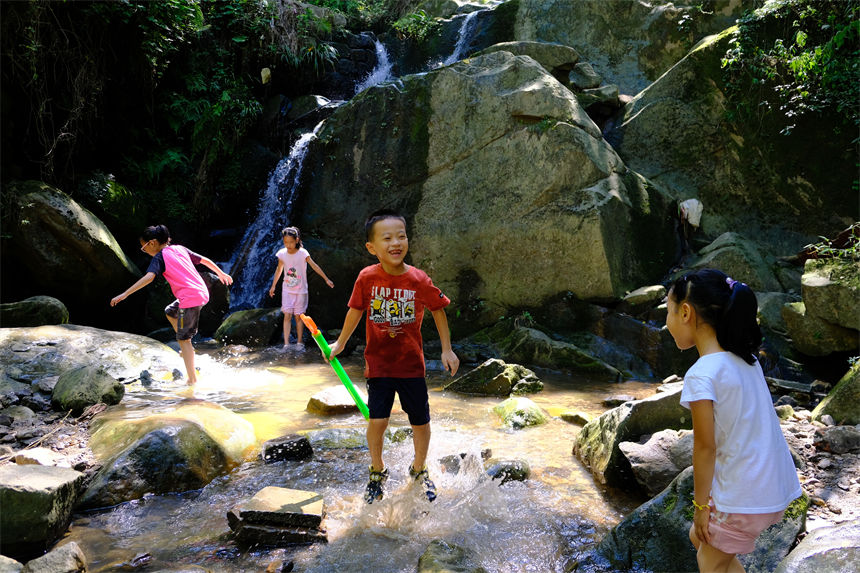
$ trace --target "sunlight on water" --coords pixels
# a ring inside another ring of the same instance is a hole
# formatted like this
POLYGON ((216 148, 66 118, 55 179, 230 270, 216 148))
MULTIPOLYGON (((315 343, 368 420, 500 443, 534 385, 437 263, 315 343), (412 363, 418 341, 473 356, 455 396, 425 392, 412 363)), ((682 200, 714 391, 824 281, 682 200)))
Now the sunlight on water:
MULTIPOLYGON (((431 505, 407 476, 413 453, 411 440, 385 444, 385 461, 391 472, 384 499, 369 506, 362 501, 369 460, 366 449, 316 450, 310 461, 263 464, 258 457, 261 441, 303 430, 346 428, 364 434, 365 420, 357 413, 324 418, 304 410, 311 395, 339 383, 330 367, 311 349, 303 353, 266 350, 238 358, 207 354, 197 357, 201 373, 198 384, 190 388, 181 380, 158 378, 146 387, 139 382, 129 385, 123 403, 106 411, 94 426, 105 426, 116 420, 192 409, 196 414, 226 407, 252 425, 258 445, 239 467, 199 491, 178 495, 151 495, 106 511, 77 516, 67 539, 79 542, 90 560, 90 571, 109 571, 140 553, 151 553, 153 566, 197 564, 215 571, 263 571, 275 558, 295 562, 295 571, 414 571, 419 558, 433 540, 443 540, 467 549, 476 563, 489 571, 563 571, 574 554, 595 541, 637 503, 614 494, 610 496, 595 485, 588 471, 570 454, 578 427, 555 419, 540 427, 517 430, 503 428, 491 410, 499 398, 459 396, 440 390, 446 380, 439 372, 428 372, 433 433, 427 462, 439 496, 431 505), (227 524, 226 512, 268 486, 316 491, 325 498, 328 543, 279 549, 237 546, 227 524), (481 454, 489 448, 494 459, 526 461, 532 470, 529 481, 500 484, 485 473, 481 454), (443 457, 462 456, 458 468, 446 467, 443 457)), ((640 383, 608 384, 539 371, 546 388, 531 398, 545 409, 582 410, 594 415, 604 410, 599 401, 608 394, 652 395, 654 386, 640 383)), ((354 382, 363 389, 362 362, 356 356, 341 360, 354 382)), ((395 403, 391 428, 409 427, 406 417, 395 403)))

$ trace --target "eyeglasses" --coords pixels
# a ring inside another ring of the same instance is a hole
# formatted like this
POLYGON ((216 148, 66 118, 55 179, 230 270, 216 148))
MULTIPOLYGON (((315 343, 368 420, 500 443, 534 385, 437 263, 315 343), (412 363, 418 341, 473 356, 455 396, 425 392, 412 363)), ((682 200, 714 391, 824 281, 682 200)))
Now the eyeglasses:
POLYGON ((147 241, 142 245, 140 250, 145 253, 146 252, 146 248, 152 241, 153 240, 148 240, 150 241, 147 241))

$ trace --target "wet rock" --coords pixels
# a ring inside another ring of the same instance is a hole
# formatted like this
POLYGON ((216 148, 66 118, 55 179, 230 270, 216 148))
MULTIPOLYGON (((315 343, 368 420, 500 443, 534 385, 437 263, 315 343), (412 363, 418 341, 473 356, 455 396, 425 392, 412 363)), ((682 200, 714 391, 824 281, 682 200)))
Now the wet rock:
POLYGON ((461 547, 442 540, 433 540, 419 559, 417 567, 417 573, 441 573, 446 572, 469 573, 487 573, 484 568, 475 564, 476 557, 465 549, 461 547))
POLYGON ((689 411, 680 405, 680 387, 673 391, 661 393, 643 400, 633 400, 606 412, 584 426, 574 442, 573 452, 591 471, 597 480, 608 485, 621 487, 635 485, 635 478, 629 463, 619 448, 620 443, 626 441, 638 441, 640 436, 666 429, 690 429, 692 424, 689 411))
POLYGON ((834 352, 847 351, 856 351, 858 347, 858 332, 821 319, 807 313, 805 303, 798 302, 784 305, 782 309, 782 315, 794 347, 801 352, 810 356, 827 356, 834 352))
POLYGON ((66 529, 79 488, 84 478, 84 474, 66 468, 26 465, 8 464, 0 467, 0 531, 4 532, 0 538, 0 549, 2 553, 13 557, 43 551, 53 543, 66 529))
MULTIPOLYGON (((339 384, 336 386, 332 386, 313 395, 309 400, 306 409, 309 412, 322 415, 329 415, 350 414, 360 412, 350 393, 344 385, 339 384)), ((367 398, 365 393, 357 389, 362 398, 366 404, 367 398)))
POLYGON ((300 431, 299 434, 307 437, 314 451, 334 449, 358 449, 367 447, 366 434, 365 430, 356 428, 329 428, 318 430, 310 430, 300 431))
POLYGON ((802 296, 808 314, 824 321, 857 331, 860 330, 860 266, 853 260, 837 258, 829 259, 810 259, 805 262, 802 280, 802 296))
POLYGON ((623 442, 619 444, 619 448, 630 463, 634 476, 639 484, 649 496, 653 497, 667 487, 682 470, 692 465, 692 456, 693 436, 692 431, 684 430, 679 431, 671 430, 663 430, 652 435, 645 443, 623 442))
MULTIPOLYGON (((477 456, 471 455, 465 452, 460 452, 462 453, 447 455, 440 459, 439 462, 445 472, 455 474, 459 472, 461 467, 464 463, 470 463, 465 461, 469 457, 472 459, 477 460, 477 456)), ((488 448, 483 448, 480 453, 480 459, 484 461, 489 460, 492 456, 492 450, 488 448)))
POLYGON ((261 457, 265 463, 271 463, 279 461, 300 461, 312 457, 313 451, 309 441, 306 436, 302 436, 295 434, 290 435, 266 441, 263 445, 261 453, 261 457))
POLYGON ((70 542, 57 547, 41 557, 27 562, 20 573, 85 573, 88 569, 88 563, 85 555, 78 545, 74 542, 70 542))
POLYGON ((527 461, 519 460, 507 460, 489 459, 484 464, 485 470, 492 480, 500 480, 499 485, 512 481, 525 481, 529 479, 530 475, 530 467, 527 461))
POLYGON ((516 385, 522 382, 527 384, 539 381, 533 371, 517 364, 507 364, 503 361, 498 359, 489 359, 474 369, 446 384, 443 389, 447 391, 453 391, 463 394, 485 396, 509 396, 516 385))
POLYGON ((834 426, 830 427, 820 428, 816 430, 813 443, 820 450, 831 452, 837 454, 843 454, 849 452, 860 451, 860 430, 852 426, 834 426))
POLYGON ((228 524, 242 542, 276 546, 321 541, 327 541, 325 530, 320 527, 325 516, 325 506, 323 496, 315 492, 289 489, 270 486, 260 491, 250 500, 231 509, 227 514, 228 524))
POLYGON ((816 573, 843 573, 852 569, 851 563, 860 563, 860 521, 856 519, 844 524, 819 528, 812 531, 806 536, 788 556, 784 558, 774 570, 774 573, 802 573, 814 571, 816 573))
POLYGON ((584 412, 565 411, 561 413, 560 418, 566 422, 578 425, 583 426, 591 421, 592 417, 588 414, 584 412))
POLYGON ((41 447, 18 451, 14 457, 15 463, 19 465, 38 465, 42 466, 71 467, 66 457, 47 448, 41 447))
POLYGON ((619 406, 624 403, 635 400, 635 397, 631 395, 613 395, 602 400, 602 405, 610 408, 614 407, 619 406))
POLYGON ((18 302, 0 304, 0 323, 5 327, 28 327, 52 324, 64 324, 69 322, 69 312, 65 305, 58 299, 47 296, 34 296, 18 302))
POLYGON ((119 403, 124 395, 125 389, 123 384, 111 376, 99 365, 90 365, 61 374, 53 390, 51 397, 51 402, 55 409, 62 411, 72 411, 72 415, 79 416, 87 407, 100 403, 111 405, 119 403))
POLYGON ((497 405, 492 409, 501 418, 504 425, 514 428, 522 428, 530 426, 543 424, 548 421, 548 417, 540 407, 528 398, 520 397, 512 397, 497 405))
POLYGON ((271 344, 277 337, 281 327, 283 315, 280 309, 260 308, 235 312, 226 318, 214 334, 214 338, 225 344, 235 345, 264 346, 271 344))

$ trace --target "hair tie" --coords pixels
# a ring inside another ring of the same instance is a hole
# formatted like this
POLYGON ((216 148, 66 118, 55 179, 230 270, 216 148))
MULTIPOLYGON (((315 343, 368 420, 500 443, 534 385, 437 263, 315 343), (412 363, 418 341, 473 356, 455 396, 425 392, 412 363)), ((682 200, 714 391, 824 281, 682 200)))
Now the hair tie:
POLYGON ((730 277, 726 277, 726 282, 730 289, 733 289, 735 285, 739 282, 735 280, 730 277))

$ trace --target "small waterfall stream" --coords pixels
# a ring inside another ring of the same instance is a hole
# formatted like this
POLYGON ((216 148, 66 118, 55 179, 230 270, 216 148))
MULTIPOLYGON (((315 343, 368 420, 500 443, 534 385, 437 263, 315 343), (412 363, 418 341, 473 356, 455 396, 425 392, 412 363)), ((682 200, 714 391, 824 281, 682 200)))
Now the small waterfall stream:
POLYGON ((469 13, 465 16, 459 30, 458 39, 452 54, 448 56, 445 60, 441 62, 440 67, 449 65, 460 60, 464 52, 468 46, 471 40, 476 27, 476 19, 477 15, 486 10, 480 10, 469 13))
POLYGON ((272 259, 281 245, 278 231, 289 223, 296 194, 302 171, 304 159, 311 141, 315 138, 324 122, 319 122, 313 131, 304 135, 295 142, 288 155, 279 162, 272 172, 259 201, 257 217, 244 233, 229 262, 230 273, 234 275, 234 282, 231 292, 231 310, 239 310, 261 306, 263 302, 274 264, 266 264, 266 259, 272 259))
POLYGON ((392 78, 391 73, 393 65, 390 61, 387 51, 382 43, 377 39, 375 42, 375 49, 377 60, 377 65, 365 79, 356 85, 356 94, 368 88, 379 84, 392 78))

